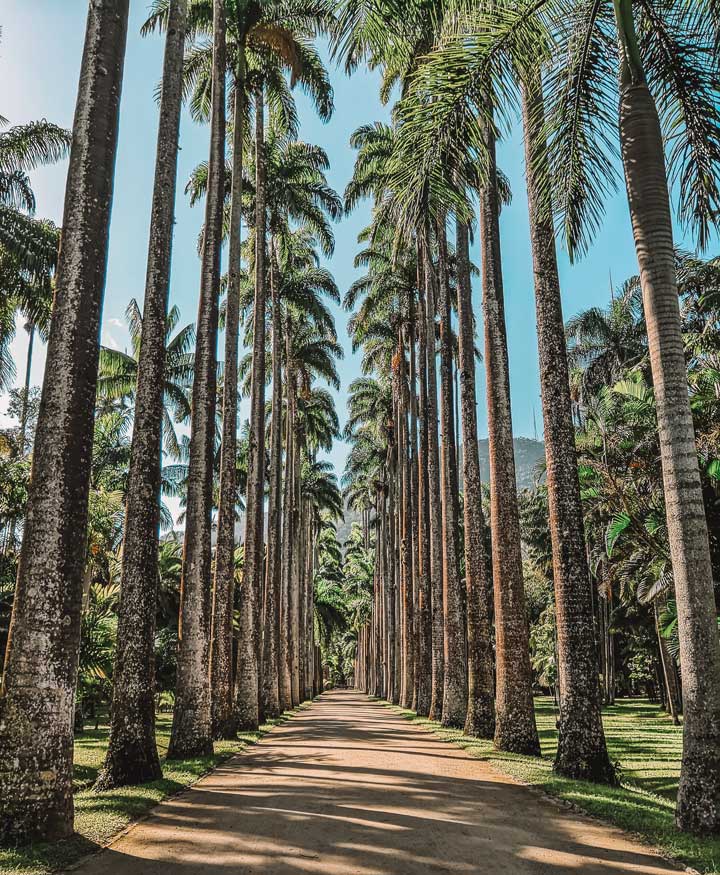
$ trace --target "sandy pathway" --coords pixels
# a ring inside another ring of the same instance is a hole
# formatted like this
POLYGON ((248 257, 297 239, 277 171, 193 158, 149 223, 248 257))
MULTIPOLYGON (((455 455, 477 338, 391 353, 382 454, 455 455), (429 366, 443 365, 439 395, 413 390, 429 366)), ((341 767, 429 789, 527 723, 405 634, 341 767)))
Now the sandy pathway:
POLYGON ((599 875, 603 873, 665 873, 677 870, 620 832, 569 812, 501 776, 484 764, 354 692, 325 693, 315 704, 185 792, 158 806, 152 815, 117 840, 110 848, 85 862, 77 871, 82 875, 322 875, 425 875, 430 873, 540 875, 599 875))

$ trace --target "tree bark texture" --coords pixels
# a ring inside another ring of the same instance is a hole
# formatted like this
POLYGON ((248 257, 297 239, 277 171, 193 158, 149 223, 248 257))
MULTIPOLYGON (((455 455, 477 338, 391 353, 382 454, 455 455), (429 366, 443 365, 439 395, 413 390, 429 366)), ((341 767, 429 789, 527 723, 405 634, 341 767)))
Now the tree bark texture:
POLYGON ((265 449, 265 392, 266 246, 266 184, 264 114, 264 96, 262 83, 255 88, 255 154, 256 176, 255 229, 255 287, 253 317, 253 338, 248 476, 246 506, 245 561, 241 594, 239 641, 235 693, 236 715, 240 729, 256 729, 259 722, 259 683, 257 609, 263 583, 265 449))
POLYGON ((444 680, 444 648, 443 579, 442 510, 438 430, 436 351, 435 296, 436 277, 431 255, 431 238, 428 230, 422 243, 425 289, 425 341, 427 384, 426 405, 426 415, 428 434, 428 454, 427 459, 430 538, 431 553, 430 557, 432 679, 430 718, 439 721, 442 715, 444 680))
POLYGON ((79 648, 81 609, 101 313, 107 262, 108 239, 128 17, 128 0, 96 0, 89 8, 74 123, 52 320, 34 450, 26 520, 0 695, 0 842, 62 838, 73 831, 72 773, 73 739, 72 729, 79 648))
MULTIPOLYGON (((418 486, 416 495, 418 540, 417 547, 418 591, 417 609, 418 619, 418 635, 417 694, 416 709, 419 716, 429 716, 432 697, 432 609, 431 586, 431 536, 428 465, 427 374, 426 337, 423 300, 424 296, 424 275, 421 269, 418 273, 418 289, 420 300, 418 310, 418 382, 419 392, 418 415, 419 449, 415 454, 417 469, 416 478, 418 486)), ((415 324, 413 319, 410 328, 411 369, 415 362, 415 324)))
POLYGON ((241 271, 242 176, 243 171, 244 63, 243 70, 235 78, 232 176, 227 300, 226 304, 222 435, 218 516, 213 595, 211 650, 212 720, 213 737, 219 739, 235 738, 237 729, 235 717, 232 662, 235 566, 235 515, 237 495, 238 344, 241 271))
POLYGON ((683 753, 676 816, 679 828, 700 835, 720 832, 720 640, 718 636, 710 554, 689 397, 676 281, 671 214, 661 131, 655 103, 645 82, 632 82, 622 86, 620 104, 620 135, 628 198, 638 261, 657 415, 668 531, 677 606, 683 700, 683 753))
POLYGON ((465 579, 467 598, 468 700, 465 734, 481 738, 493 738, 495 730, 494 667, 489 610, 491 585, 487 575, 487 559, 484 536, 485 524, 482 508, 482 487, 479 460, 476 405, 475 356, 475 337, 470 272, 468 227, 461 221, 457 221, 456 229, 459 365, 459 400, 462 428, 462 465, 463 471, 465 579))
POLYGON ((187 15, 187 0, 175 0, 170 4, 165 48, 141 338, 140 344, 122 554, 121 583, 110 729, 107 756, 95 788, 106 789, 158 779, 161 771, 155 735, 155 669, 154 648, 157 602, 157 575, 161 481, 161 450, 165 371, 165 347, 175 206, 184 49, 187 15))
POLYGON ((216 396, 218 309, 224 192, 225 156, 225 10, 223 0, 213 0, 213 58, 211 135, 205 222, 202 253, 200 300, 197 323, 188 476, 186 521, 180 599, 180 613, 175 702, 168 760, 208 755, 212 750, 211 701, 209 666, 212 601, 211 543, 216 396))
POLYGON ((495 598, 496 658, 496 722, 495 743, 499 749, 518 753, 539 754, 539 745, 534 715, 528 627, 525 605, 513 440, 507 342, 504 308, 499 223, 500 202, 498 194, 494 136, 488 130, 486 137, 489 165, 488 183, 480 193, 479 223, 482 251, 482 279, 489 442, 493 582, 495 598))
POLYGON ((534 273, 548 496, 555 590, 560 711, 558 726, 559 742, 554 769, 569 777, 614 783, 614 771, 607 753, 601 717, 597 653, 594 631, 590 578, 587 560, 572 416, 566 346, 553 226, 550 205, 544 201, 540 159, 545 151, 543 136, 542 96, 538 83, 528 83, 523 91, 523 111, 526 145, 526 168, 534 273))
POLYGON ((443 600, 445 673, 441 722, 444 726, 463 727, 467 717, 467 664, 465 607, 460 577, 459 550, 459 514, 458 499, 459 491, 454 420, 453 383, 453 360, 447 242, 445 228, 440 226, 438 236, 439 260, 439 287, 438 309, 440 318, 441 376, 441 388, 440 392, 443 478, 443 600))
POLYGON ((265 598, 263 604, 263 651, 261 695, 264 718, 276 717, 280 714, 279 691, 278 650, 280 581, 281 573, 280 559, 282 528, 281 524, 282 458, 282 319, 279 282, 274 254, 271 250, 270 275, 272 310, 272 393, 270 435, 270 483, 268 513, 268 542, 265 589, 265 598))

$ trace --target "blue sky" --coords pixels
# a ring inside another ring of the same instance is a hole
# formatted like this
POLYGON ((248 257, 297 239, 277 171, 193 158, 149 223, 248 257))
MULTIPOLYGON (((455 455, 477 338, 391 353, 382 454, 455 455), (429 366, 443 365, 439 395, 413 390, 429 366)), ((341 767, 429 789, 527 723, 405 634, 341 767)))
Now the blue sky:
MULTIPOLYGON (((146 11, 145 0, 133 0, 122 102, 121 126, 103 324, 103 344, 124 348, 127 342, 123 311, 132 296, 142 301, 157 126, 157 108, 153 94, 161 72, 163 43, 159 36, 142 39, 138 33, 146 11)), ((0 111, 13 124, 43 118, 71 128, 87 8, 87 0, 3 0, 0 16, 0 80, 3 84, 0 111)), ((535 414, 539 433, 541 422, 531 263, 520 134, 516 129, 500 147, 497 161, 510 180, 514 196, 512 205, 502 211, 501 224, 514 427, 516 435, 533 436, 535 414)), ((330 183, 341 193, 350 176, 354 159, 348 137, 359 124, 388 118, 388 109, 378 102, 377 76, 362 70, 349 79, 341 70, 331 66, 336 112, 328 124, 320 123, 304 95, 298 94, 302 139, 324 146, 331 160, 330 183)), ((637 271, 626 202, 621 192, 609 201, 604 226, 587 258, 573 267, 561 253, 561 275, 566 318, 579 310, 609 301, 610 279, 617 284, 637 271)), ((203 208, 190 208, 182 190, 192 168, 208 154, 208 130, 183 118, 171 298, 180 307, 183 325, 196 317, 199 266, 196 246, 203 208)), ((343 294, 357 274, 353 266, 357 233, 369 220, 368 203, 335 227, 336 249, 329 265, 343 294)), ((40 214, 61 223, 66 166, 39 169, 33 176, 40 214)), ((337 401, 344 422, 346 385, 359 373, 359 361, 351 354, 346 332, 347 313, 336 311, 338 332, 347 354, 340 367, 343 386, 337 401)), ((21 331, 13 347, 19 374, 24 372, 26 341, 21 331)), ((341 473, 347 449, 340 443, 330 455, 341 473)), ((38 353, 33 370, 33 383, 41 384, 44 354, 38 353)), ((481 397, 478 409, 480 435, 486 435, 485 404, 481 397)), ((0 397, 0 425, 7 401, 0 397)), ((479 386, 484 387, 484 375, 479 364, 479 386)), ((475 290, 476 313, 480 312, 479 293, 475 290)))

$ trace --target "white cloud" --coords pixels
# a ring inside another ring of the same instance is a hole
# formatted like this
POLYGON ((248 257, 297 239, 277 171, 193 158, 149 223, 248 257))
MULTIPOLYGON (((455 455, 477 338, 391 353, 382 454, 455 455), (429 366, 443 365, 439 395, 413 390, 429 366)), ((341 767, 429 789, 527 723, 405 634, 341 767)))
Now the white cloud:
POLYGON ((106 327, 102 332, 101 338, 101 342, 103 346, 107 347, 114 350, 121 350, 121 346, 120 344, 109 330, 106 327))

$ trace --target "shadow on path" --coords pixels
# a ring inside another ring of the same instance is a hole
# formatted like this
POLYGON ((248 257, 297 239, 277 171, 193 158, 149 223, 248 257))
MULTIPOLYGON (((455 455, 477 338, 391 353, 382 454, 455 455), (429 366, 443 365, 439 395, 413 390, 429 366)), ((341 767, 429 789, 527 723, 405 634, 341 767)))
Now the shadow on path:
POLYGON ((619 831, 570 812, 493 771, 491 767, 408 722, 358 693, 338 690, 327 694, 247 751, 226 763, 188 790, 156 807, 152 815, 75 871, 82 875, 299 875, 424 875, 428 873, 540 875, 622 873, 660 874, 678 870, 619 831))

